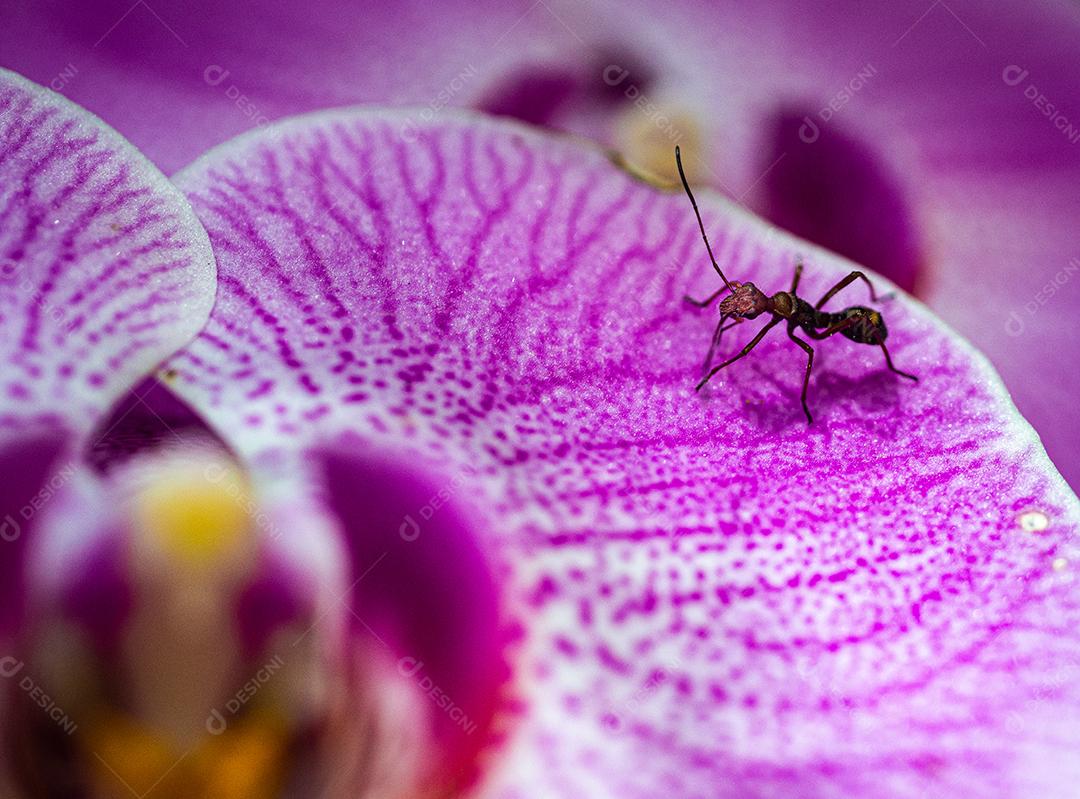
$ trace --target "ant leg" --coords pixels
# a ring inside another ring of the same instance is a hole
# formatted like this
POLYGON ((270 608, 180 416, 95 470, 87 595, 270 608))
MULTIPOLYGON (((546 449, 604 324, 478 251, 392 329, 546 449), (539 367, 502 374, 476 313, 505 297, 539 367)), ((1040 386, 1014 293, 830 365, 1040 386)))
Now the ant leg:
POLYGON ((837 293, 849 285, 857 279, 863 280, 867 285, 869 289, 872 302, 879 302, 872 284, 863 272, 856 270, 850 273, 830 289, 815 305, 815 309, 821 309, 826 302, 837 293))
POLYGON ((808 354, 808 360, 805 372, 801 396, 802 406, 807 419, 808 424, 812 424, 812 417, 807 404, 807 395, 810 377, 814 360, 814 351, 812 346, 807 342, 801 339, 796 336, 792 327, 789 327, 788 332, 789 337, 808 354))
POLYGON ((729 324, 724 324, 731 316, 726 314, 721 316, 713 335, 708 353, 702 368, 702 374, 705 374, 710 368, 716 348, 718 347, 722 339, 722 333, 741 323, 743 319, 737 318, 729 324))
POLYGON ((726 287, 722 287, 707 298, 703 300, 696 300, 688 295, 684 295, 683 300, 688 303, 700 308, 705 308, 712 304, 719 295, 726 291, 726 287))
POLYGON ((724 329, 724 324, 727 317, 722 315, 714 331, 705 361, 702 367, 701 373, 704 374, 708 371, 711 365, 715 350, 719 343, 724 329))
POLYGON ((772 320, 762 328, 754 338, 737 354, 712 369, 708 374, 696 387, 695 391, 700 391, 717 372, 749 353, 775 325, 782 321, 783 317, 778 316, 774 316, 772 320))
POLYGON ((899 375, 917 382, 919 378, 912 374, 903 371, 896 368, 893 363, 884 341, 879 340, 878 343, 882 350, 888 367, 891 371, 899 375))
POLYGON ((792 284, 790 289, 790 293, 795 294, 800 281, 803 269, 803 263, 801 258, 797 261, 792 284))
POLYGON ((742 323, 743 319, 739 318, 727 325, 722 325, 727 317, 722 317, 714 333, 712 341, 705 361, 702 368, 703 375, 708 371, 711 365, 715 350, 720 344, 722 337, 722 333, 742 323))
MULTIPOLYGON (((805 328, 804 329, 809 336, 817 340, 822 340, 858 322, 865 317, 856 315, 842 321, 820 332, 805 328)), ((876 341, 865 342, 868 343, 875 343, 880 346, 885 357, 888 368, 895 373, 912 380, 918 382, 918 377, 898 369, 894 366, 889 353, 883 340, 875 336, 876 341)))
POLYGON ((821 331, 814 330, 805 326, 804 331, 810 337, 816 340, 822 340, 831 336, 861 321, 865 317, 858 315, 853 315, 821 331))

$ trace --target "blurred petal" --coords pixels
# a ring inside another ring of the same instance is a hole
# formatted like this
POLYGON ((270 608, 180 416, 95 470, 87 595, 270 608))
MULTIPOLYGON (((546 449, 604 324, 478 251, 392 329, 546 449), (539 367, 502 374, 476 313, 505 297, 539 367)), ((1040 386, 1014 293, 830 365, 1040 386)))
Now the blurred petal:
POLYGON ((82 468, 67 485, 52 486, 35 524, 35 539, 20 573, 18 601, 30 607, 17 647, 6 650, 4 677, 20 677, 4 684, 6 740, 0 770, 9 770, 25 795, 80 795, 94 785, 93 796, 124 796, 131 790, 187 796, 274 796, 292 771, 311 772, 296 765, 318 755, 324 731, 344 704, 351 672, 330 623, 316 630, 326 609, 316 612, 316 594, 277 549, 242 475, 224 453, 209 443, 204 447, 171 448, 124 463, 102 477, 82 468))
MULTIPOLYGON (((443 494, 464 497, 487 516, 475 532, 526 632, 514 684, 524 705, 501 758, 491 761, 487 786, 491 796, 797 796, 1069 795, 1078 775, 1067 763, 1080 738, 1076 723, 1080 609, 1075 592, 1077 505, 985 360, 917 304, 901 296, 884 305, 894 360, 922 380, 911 386, 885 371, 880 352, 845 341, 822 342, 810 391, 818 421, 807 429, 797 402, 805 355, 778 333, 698 395, 692 390, 715 317, 686 309, 681 294, 705 295, 715 285, 685 196, 659 192, 613 168, 599 153, 513 125, 467 117, 430 125, 398 112, 331 112, 291 121, 216 149, 177 176, 216 247, 222 286, 207 330, 172 362, 178 391, 261 470, 352 431, 357 454, 395 448, 467 481, 444 483, 443 494)), ((709 236, 732 276, 774 290, 787 287, 798 254, 807 260, 802 292, 813 297, 846 274, 851 264, 774 230, 702 191, 709 236)), ((843 294, 846 302, 865 301, 861 284, 843 294)))
MULTIPOLYGON (((350 0, 324 0, 309 6, 285 0, 226 3, 155 0, 150 4, 113 0, 75 5, 56 0, 39 0, 0 9, 0 42, 5 62, 53 87, 110 121, 167 172, 185 165, 209 147, 275 117, 324 107, 367 101, 429 103, 437 90, 459 79, 449 99, 458 105, 503 75, 502 64, 520 63, 529 35, 537 35, 532 54, 553 49, 548 41, 559 27, 554 17, 524 1, 438 4, 420 2, 358 5, 350 0)), ((559 43, 573 41, 563 30, 559 43)))
POLYGON ((51 477, 58 477, 57 467, 72 469, 71 464, 61 464, 62 456, 68 444, 67 437, 62 431, 42 431, 34 434, 12 437, 0 442, 0 514, 0 642, 7 643, 21 622, 26 603, 25 584, 25 567, 28 545, 38 512, 55 488, 46 485, 51 477), (49 490, 42 494, 43 485, 49 490))
POLYGON ((197 332, 208 316, 214 293, 214 262, 205 233, 186 202, 164 176, 112 130, 59 95, 6 71, 0 71, 0 322, 0 434, 7 435, 33 421, 56 423, 82 435, 89 431, 116 398, 197 332))
POLYGON ((432 478, 413 463, 370 454, 364 440, 348 436, 316 454, 323 468, 327 500, 344 529, 353 580, 346 600, 349 614, 346 620, 364 638, 370 637, 393 654, 398 673, 414 682, 438 712, 427 713, 438 754, 427 767, 428 779, 444 787, 450 781, 464 785, 476 778, 474 760, 481 746, 491 743, 490 725, 499 693, 506 686, 507 670, 503 652, 510 638, 501 627, 499 601, 488 557, 478 548, 476 515, 462 512, 460 499, 445 487, 467 483, 468 473, 432 478))

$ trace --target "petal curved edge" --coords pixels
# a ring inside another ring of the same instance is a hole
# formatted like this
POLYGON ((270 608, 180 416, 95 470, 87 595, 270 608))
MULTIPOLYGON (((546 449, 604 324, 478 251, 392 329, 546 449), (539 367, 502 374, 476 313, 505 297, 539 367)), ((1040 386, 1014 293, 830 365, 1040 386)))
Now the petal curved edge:
POLYGON ((0 69, 0 302, 0 434, 37 420, 62 424, 84 434, 117 397, 195 335, 208 318, 215 290, 215 266, 208 238, 183 195, 127 141, 99 120, 55 92, 0 69))
MULTIPOLYGON (((418 453, 470 479, 452 487, 489 514, 490 545, 509 568, 502 589, 519 610, 525 639, 516 677, 522 715, 488 772, 485 796, 922 796, 932 791, 990 796, 1068 796, 1078 775, 1064 764, 1080 740, 1080 688, 1073 676, 1080 664, 1079 506, 986 360, 922 306, 901 293, 881 303, 896 366, 919 375, 917 386, 886 371, 881 351, 845 340, 818 342, 810 399, 817 420, 807 428, 798 400, 807 355, 778 331, 698 394, 693 391, 717 316, 684 306, 682 295, 705 296, 717 287, 686 197, 635 181, 587 145, 466 113, 428 122, 402 111, 345 110, 294 118, 213 150, 176 176, 211 236, 221 273, 218 304, 205 331, 170 363, 176 389, 246 456, 269 463, 346 431, 418 453)), ((806 263, 799 294, 816 300, 854 265, 771 227, 707 191, 698 194, 713 247, 731 278, 786 291, 798 257, 806 263)), ((733 355, 762 320, 729 331, 723 351, 733 355)), ((868 303, 865 286, 856 282, 829 308, 868 303)))

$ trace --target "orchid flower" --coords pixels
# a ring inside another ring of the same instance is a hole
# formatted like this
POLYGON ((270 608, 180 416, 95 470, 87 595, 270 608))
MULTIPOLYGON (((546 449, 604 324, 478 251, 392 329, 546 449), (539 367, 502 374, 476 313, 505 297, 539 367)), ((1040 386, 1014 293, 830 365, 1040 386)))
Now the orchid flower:
POLYGON ((1070 413, 1080 378, 1062 364, 1076 361, 1079 243, 1076 239, 1080 69, 1080 11, 1067 0, 1013 6, 975 0, 914 0, 870 8, 855 2, 676 3, 659 12, 649 4, 543 2, 399 4, 361 10, 345 0, 266 4, 114 0, 80 5, 43 0, 0 8, 0 52, 6 64, 70 96, 116 126, 168 172, 233 135, 289 114, 360 102, 423 105, 425 121, 447 106, 469 106, 596 138, 639 166, 670 175, 672 144, 681 143, 696 180, 705 181, 789 230, 876 270, 917 295, 988 355, 1072 486, 1080 484, 1080 435, 1070 413))
MULTIPOLYGON (((716 284, 685 197, 632 177, 593 146, 480 115, 361 109, 300 116, 214 148, 173 178, 184 199, 119 136, 57 95, 3 73, 0 243, 17 282, 4 283, 4 501, 10 507, 3 606, 11 609, 4 732, 12 795, 170 796, 791 796, 1070 795, 1080 659, 1075 577, 1079 506, 983 356, 902 292, 886 303, 893 357, 921 381, 901 386, 871 349, 840 341, 818 353, 810 429, 797 406, 804 353, 776 335, 697 395, 691 390, 714 320, 682 306, 682 293, 709 294, 716 284), (175 349, 159 375, 204 421, 203 432, 178 431, 177 442, 90 468, 86 446, 122 412, 109 403, 175 349)), ((712 244, 733 278, 783 288, 802 259, 804 294, 822 293, 854 264, 773 227, 706 190, 699 199, 712 244)))

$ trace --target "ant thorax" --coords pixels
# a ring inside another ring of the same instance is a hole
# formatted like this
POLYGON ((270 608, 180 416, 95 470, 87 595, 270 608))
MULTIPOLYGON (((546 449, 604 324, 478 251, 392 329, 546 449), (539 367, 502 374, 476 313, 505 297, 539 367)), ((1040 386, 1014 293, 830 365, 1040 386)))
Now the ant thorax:
POLYGON ((788 292, 778 292, 771 297, 772 312, 790 320, 797 310, 798 304, 798 300, 796 296, 788 292))
POLYGON ((741 283, 735 281, 731 283, 732 293, 720 302, 720 313, 734 317, 752 319, 769 310, 769 299, 751 282, 741 283))

